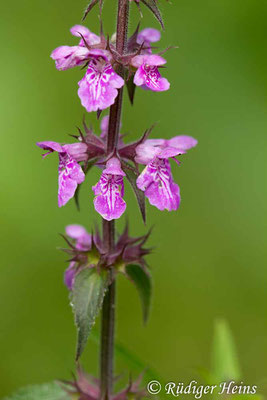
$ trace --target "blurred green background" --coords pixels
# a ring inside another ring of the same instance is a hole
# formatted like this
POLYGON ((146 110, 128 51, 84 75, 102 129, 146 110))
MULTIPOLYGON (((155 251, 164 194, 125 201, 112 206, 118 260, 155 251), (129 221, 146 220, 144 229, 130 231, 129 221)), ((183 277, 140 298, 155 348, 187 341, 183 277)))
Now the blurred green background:
MULTIPOLYGON (((189 134, 199 139, 199 146, 184 156, 181 168, 173 167, 174 175, 181 188, 182 202, 178 213, 161 212, 148 206, 148 227, 143 227, 130 186, 125 189, 132 234, 141 234, 152 225, 156 225, 149 244, 157 246, 148 260, 153 269, 154 295, 151 317, 146 328, 142 323, 139 301, 134 288, 124 279, 119 280, 116 338, 145 363, 156 369, 163 379, 187 382, 198 376, 195 371, 198 367, 209 368, 214 321, 218 317, 224 317, 229 323, 236 341, 245 382, 260 385, 261 393, 266 393, 267 345, 266 194, 266 93, 266 34, 267 0, 174 0, 172 5, 161 0, 166 28, 160 46, 178 45, 179 49, 167 52, 168 66, 164 73, 171 83, 171 90, 165 93, 152 93, 138 90, 133 109, 125 97, 122 131, 130 133, 129 138, 135 138, 157 120, 154 137, 170 137, 179 134, 189 134)), ((87 0, 71 1, 12 0, 1 4, 1 132, 1 259, 0 299, 1 309, 0 348, 0 397, 23 385, 70 377, 73 370, 76 334, 67 291, 62 282, 67 256, 56 249, 64 244, 59 235, 68 223, 82 223, 89 229, 100 220, 93 207, 91 185, 98 181, 99 171, 92 171, 81 189, 81 213, 77 212, 72 201, 62 209, 57 209, 57 155, 41 160, 41 152, 34 143, 42 140, 67 141, 81 123, 84 112, 77 95, 77 84, 84 72, 77 69, 59 73, 49 57, 51 50, 60 45, 77 43, 68 30, 79 22, 87 0)), ((91 341, 81 361, 86 370, 97 373, 98 347, 91 341)), ((104 13, 105 31, 111 35, 114 30, 115 0, 106 0, 104 13)), ((85 22, 92 31, 98 32, 98 17, 95 9, 85 22)), ((145 10, 142 25, 157 27, 157 22, 145 10)), ((131 31, 135 29, 139 17, 136 8, 132 6, 131 31)), ((127 362, 117 359, 117 372, 127 371, 127 362)), ((93 123, 99 133, 94 115, 86 115, 87 121, 93 123)), ((124 222, 123 218, 117 226, 121 229, 124 222)))

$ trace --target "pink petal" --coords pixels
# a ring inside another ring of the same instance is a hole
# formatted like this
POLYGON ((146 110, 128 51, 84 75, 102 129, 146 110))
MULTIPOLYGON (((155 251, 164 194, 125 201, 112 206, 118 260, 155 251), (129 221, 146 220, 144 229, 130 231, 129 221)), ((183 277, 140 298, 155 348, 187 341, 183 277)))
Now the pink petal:
POLYGON ((165 64, 166 64, 166 60, 160 56, 156 54, 146 55, 147 54, 143 55, 134 56, 131 62, 133 66, 137 68, 144 64, 148 65, 149 66, 161 66, 165 64))
POLYGON ((86 74, 83 78, 78 84, 79 85, 78 94, 81 100, 82 105, 85 107, 88 112, 106 109, 113 104, 118 93, 117 89, 123 87, 124 81, 121 77, 116 74, 112 67, 109 63, 102 59, 94 59, 90 61, 86 74))
POLYGON ((192 137, 184 135, 180 135, 180 136, 173 137, 172 139, 168 140, 168 145, 172 147, 175 147, 182 150, 188 150, 191 148, 196 146, 198 142, 197 140, 192 137))
POLYGON ((41 142, 37 142, 36 145, 41 148, 45 150, 47 150, 51 152, 54 151, 59 152, 59 153, 64 151, 62 147, 59 143, 51 141, 45 141, 41 142))
POLYGON ((86 47, 78 46, 62 46, 57 48, 51 53, 51 57, 54 61, 55 59, 56 67, 59 70, 66 70, 77 66, 82 65, 89 56, 89 51, 86 47))
POLYGON ((177 156, 177 155, 184 154, 185 152, 184 150, 178 149, 174 147, 165 147, 160 153, 158 156, 161 159, 166 159, 177 156))
POLYGON ((87 233, 86 229, 81 225, 75 224, 71 224, 73 225, 68 225, 65 230, 67 235, 72 238, 74 239, 78 239, 82 236, 87 233))
POLYGON ((87 44, 92 45, 94 45, 100 43, 100 37, 89 30, 88 28, 81 25, 74 25, 70 30, 72 34, 73 35, 82 39, 81 40, 79 44, 80 46, 84 46, 85 45, 83 40, 81 37, 81 35, 83 36, 87 43, 87 44))
POLYGON ((135 148, 136 154, 135 161, 138 163, 143 164, 147 164, 154 159, 155 156, 161 153, 162 149, 152 144, 151 144, 149 140, 146 141, 146 142, 139 145, 135 148))
POLYGON ((108 160, 106 164, 106 168, 103 171, 103 173, 108 174, 114 175, 125 176, 126 175, 122 169, 121 168, 121 164, 118 158, 116 157, 112 157, 112 158, 108 160))
POLYGON ((141 44, 144 42, 156 42, 160 40, 161 36, 161 34, 159 30, 152 28, 146 28, 139 32, 137 39, 137 41, 140 45, 141 44))
POLYGON ((71 262, 69 266, 65 271, 64 276, 64 282, 66 286, 69 290, 72 290, 74 283, 76 270, 75 269, 75 262, 71 262))
POLYGON ((96 196, 94 200, 94 205, 96 210, 104 219, 108 220, 119 219, 124 212, 126 208, 126 204, 122 197, 123 197, 123 179, 121 176, 102 173, 101 177, 98 183, 92 188, 96 196))
POLYGON ((169 211, 178 209, 180 202, 180 193, 179 186, 173 182, 170 165, 168 160, 161 160, 156 157, 152 162, 150 162, 137 179, 136 183, 138 188, 144 191, 145 195, 148 199, 151 205, 155 206, 160 210, 168 209, 169 211))
POLYGON ((153 91, 165 91, 169 89, 170 85, 170 84, 166 79, 161 76, 158 70, 157 66, 151 66, 144 64, 138 68, 134 77, 134 82, 136 86, 140 86, 144 88, 147 88, 153 91))
POLYGON ((84 181, 85 175, 80 165, 71 157, 66 153, 59 153, 59 166, 58 189, 58 203, 59 207, 63 206, 74 196, 77 186, 84 181))

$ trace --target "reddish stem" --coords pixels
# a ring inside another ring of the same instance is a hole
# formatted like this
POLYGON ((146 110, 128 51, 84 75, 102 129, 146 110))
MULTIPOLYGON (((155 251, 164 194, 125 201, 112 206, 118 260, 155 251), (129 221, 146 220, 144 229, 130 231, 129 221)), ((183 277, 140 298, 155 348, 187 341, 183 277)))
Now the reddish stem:
MULTIPOLYGON (((111 268, 110 273, 111 283, 104 298, 102 314, 101 341, 100 368, 100 400, 111 400, 113 381, 113 363, 114 341, 115 309, 115 304, 116 284, 113 270, 111 268)), ((110 107, 108 135, 107 150, 107 154, 113 153, 117 148, 121 118, 123 92, 123 88, 120 88, 114 104, 110 107)), ((117 24, 116 39, 116 49, 119 54, 124 54, 127 41, 129 6, 129 0, 118 0, 117 24)), ((102 223, 103 227, 103 239, 109 252, 113 251, 115 239, 114 235, 115 229, 115 221, 107 221, 103 219, 102 223)), ((123 77, 124 73, 122 66, 118 66, 116 72, 123 77)))

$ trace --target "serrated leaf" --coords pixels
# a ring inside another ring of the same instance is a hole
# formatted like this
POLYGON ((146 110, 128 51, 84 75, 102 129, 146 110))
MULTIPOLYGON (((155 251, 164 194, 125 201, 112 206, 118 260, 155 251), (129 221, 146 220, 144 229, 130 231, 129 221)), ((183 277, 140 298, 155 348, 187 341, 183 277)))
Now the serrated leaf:
POLYGON ((133 81, 134 77, 132 75, 126 82, 127 89, 129 98, 132 105, 133 105, 135 92, 136 86, 133 81))
POLYGON ((99 1, 100 0, 90 0, 90 1, 87 7, 86 8, 86 9, 83 16, 82 21, 84 21, 87 16, 92 9, 99 1))
POLYGON ((163 30, 164 30, 164 25, 160 10, 159 9, 157 5, 156 0, 141 0, 144 5, 151 11, 160 24, 163 30))
POLYGON ((71 400, 70 396, 56 383, 49 383, 45 384, 29 386, 20 389, 15 393, 9 397, 6 397, 2 400, 71 400))
POLYGON ((219 382, 234 380, 235 381, 239 381, 241 378, 241 374, 236 350, 233 337, 229 327, 225 320, 221 319, 215 323, 215 330, 213 346, 212 359, 212 371, 213 379, 219 382))
POLYGON ((146 216, 145 197, 144 192, 139 189, 138 188, 136 184, 137 174, 136 176, 135 172, 130 169, 126 168, 123 168, 124 171, 128 180, 132 187, 134 192, 137 199, 138 204, 144 223, 146 223, 146 216))
POLYGON ((86 345, 89 334, 95 322, 96 317, 101 309, 104 297, 106 291, 108 278, 107 279, 107 274, 104 270, 99 274, 95 269, 89 268, 84 269, 76 276, 73 291, 72 301, 75 318, 75 322, 77 327, 78 333, 76 357, 76 361, 79 359, 86 345))
POLYGON ((127 275, 130 279, 135 285, 139 294, 142 306, 144 323, 145 322, 146 322, 148 318, 150 308, 152 289, 151 278, 143 269, 140 265, 136 264, 131 264, 126 266, 126 271, 127 275))

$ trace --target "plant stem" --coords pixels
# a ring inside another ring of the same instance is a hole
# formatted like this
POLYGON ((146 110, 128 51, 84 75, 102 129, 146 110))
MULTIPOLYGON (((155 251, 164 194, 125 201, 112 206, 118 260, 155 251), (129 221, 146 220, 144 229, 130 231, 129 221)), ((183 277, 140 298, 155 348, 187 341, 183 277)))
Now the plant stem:
MULTIPOLYGON (((115 311, 115 303, 116 285, 114 272, 111 268, 110 273, 111 283, 104 298, 102 314, 101 341, 100 368, 100 400, 111 400, 113 381, 113 361, 114 339, 115 311)), ((116 99, 114 105, 110 106, 108 135, 107 148, 107 155, 116 151, 119 134, 121 118, 123 92, 123 88, 120 88, 116 99)), ((129 6, 129 0, 118 0, 117 24, 116 39, 116 49, 119 54, 124 54, 127 41, 129 6)), ((102 219, 103 233, 103 239, 109 253, 113 250, 115 242, 115 221, 107 221, 102 219)), ((116 72, 123 77, 124 74, 123 67, 119 65, 116 69, 116 72)))

